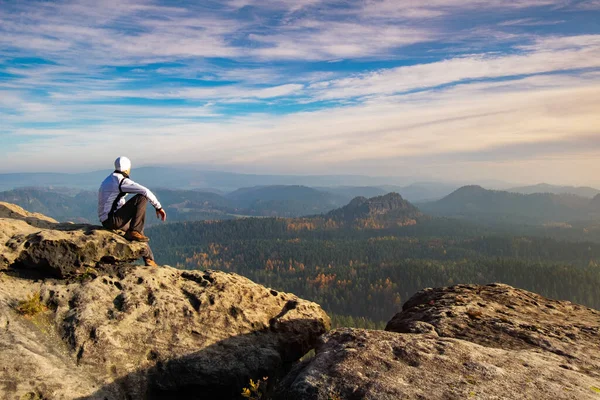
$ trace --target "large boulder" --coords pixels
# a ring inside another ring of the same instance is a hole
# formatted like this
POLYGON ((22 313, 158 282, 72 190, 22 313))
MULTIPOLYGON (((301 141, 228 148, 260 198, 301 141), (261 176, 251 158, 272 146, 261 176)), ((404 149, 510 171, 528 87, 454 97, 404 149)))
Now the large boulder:
POLYGON ((147 254, 147 245, 143 243, 130 242, 114 232, 106 230, 99 226, 88 225, 60 224, 53 220, 40 214, 32 214, 17 206, 7 203, 0 203, 0 270, 7 269, 34 272, 38 275, 62 278, 82 273, 87 269, 99 267, 104 264, 130 263, 147 254))
POLYGON ((591 400, 598 399, 598 380, 589 375, 561 367, 563 358, 552 353, 527 350, 507 350, 487 347, 461 340, 440 337, 430 334, 399 334, 391 332, 353 329, 341 329, 330 332, 321 339, 314 358, 297 366, 282 382, 274 398, 278 400, 375 400, 420 399, 442 400, 477 399, 538 399, 591 400))
POLYGON ((10 321, 1 327, 4 349, 8 349, 13 337, 19 338, 17 349, 0 352, 4 386, 0 386, 0 397, 14 398, 27 393, 36 393, 42 398, 65 398, 63 394, 73 390, 71 397, 106 399, 184 398, 236 399, 250 380, 267 376, 274 381, 315 345, 317 338, 329 329, 329 319, 317 304, 302 300, 293 295, 274 291, 236 275, 212 271, 182 271, 168 267, 156 268, 129 266, 118 267, 70 281, 48 279, 37 282, 6 276, 0 285, 6 285, 0 292, 0 304, 11 305, 37 291, 48 310, 43 314, 48 323, 27 342, 24 338, 30 321, 11 310, 7 311, 10 321), (35 373, 36 379, 29 379, 31 367, 35 373), (73 372, 68 379, 63 378, 69 370, 73 372), (29 359, 18 356, 30 352, 29 359))
POLYGON ((548 299, 536 294, 501 284, 492 284, 487 286, 467 285, 423 290, 412 297, 387 325, 387 332, 344 329, 331 332, 322 338, 313 359, 298 365, 279 385, 277 399, 327 400, 332 399, 461 399, 468 398, 491 399, 597 399, 600 394, 600 312, 568 302, 548 299))
POLYGON ((552 353, 561 356, 563 367, 583 372, 600 379, 600 311, 595 310, 566 301, 559 301, 546 298, 537 294, 502 284, 483 285, 458 285, 446 288, 426 289, 417 293, 403 305, 403 311, 394 316, 386 326, 386 330, 401 333, 419 333, 428 328, 439 336, 458 338, 489 347, 517 350, 528 349, 552 353))

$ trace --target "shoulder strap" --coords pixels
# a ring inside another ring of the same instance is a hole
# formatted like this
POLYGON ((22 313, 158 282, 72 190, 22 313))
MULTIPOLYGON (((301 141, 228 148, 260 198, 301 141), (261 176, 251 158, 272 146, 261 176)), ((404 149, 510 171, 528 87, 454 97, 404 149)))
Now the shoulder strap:
POLYGON ((122 191, 121 187, 126 177, 124 176, 119 182, 119 187, 118 185, 119 193, 113 203, 110 211, 109 214, 110 215, 117 211, 118 204, 123 197, 126 196, 126 193, 122 191))

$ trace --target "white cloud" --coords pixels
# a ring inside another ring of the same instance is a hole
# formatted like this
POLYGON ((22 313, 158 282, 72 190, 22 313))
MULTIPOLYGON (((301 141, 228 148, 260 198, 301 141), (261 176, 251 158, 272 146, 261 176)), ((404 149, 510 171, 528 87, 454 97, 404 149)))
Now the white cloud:
POLYGON ((509 20, 501 23, 497 25, 502 26, 537 26, 556 25, 566 22, 563 20, 547 20, 532 18, 520 18, 522 19, 509 20))
POLYGON ((456 11, 463 10, 481 10, 486 9, 490 10, 499 9, 515 9, 545 6, 563 6, 570 2, 563 0, 515 0, 511 1, 499 0, 431 0, 427 1, 411 0, 366 0, 360 13, 370 17, 389 18, 413 18, 422 19, 437 18, 456 11))
MULTIPOLYGON (((560 147, 578 168, 588 167, 600 152, 596 140, 600 102, 600 35, 534 37, 517 33, 526 27, 560 23, 560 15, 548 20, 520 10, 532 7, 570 11, 597 3, 566 0, 395 0, 336 2, 313 0, 239 0, 181 5, 149 0, 76 0, 57 2, 10 2, 0 14, 0 63, 17 56, 38 57, 53 61, 54 65, 5 65, 2 71, 12 75, 0 82, 0 117, 5 138, 37 138, 2 150, 4 165, 38 169, 44 162, 58 170, 67 159, 78 158, 91 168, 104 165, 103 155, 113 153, 115 141, 129 148, 140 163, 202 162, 228 167, 311 173, 327 171, 387 174, 399 170, 421 169, 432 175, 455 172, 475 177, 468 169, 477 166, 477 172, 501 176, 500 163, 512 172, 527 166, 533 175, 560 165, 555 149, 560 147), (324 99, 331 107, 318 111, 293 113, 283 107, 268 113, 279 104, 316 107, 324 99), (244 102, 247 110, 261 104, 264 113, 244 115, 228 114, 228 104, 244 102), (403 56, 418 64, 372 71, 368 63, 373 61, 398 65, 403 56), (411 59, 410 45, 429 43, 432 51, 411 59), (478 15, 495 16, 492 24, 470 17, 475 9, 478 15), (124 98, 145 98, 145 105, 125 103, 124 98), (365 62, 352 65, 354 73, 345 71, 349 59, 365 62), (492 53, 480 50, 494 45, 503 52, 492 53), (449 58, 433 62, 438 50, 449 58), (319 61, 342 61, 339 66, 319 61), (117 65, 127 72, 114 73, 117 65), (210 86, 198 80, 214 81, 210 86), (151 67, 148 63, 168 63, 151 67)), ((579 177, 592 180, 592 173, 579 169, 579 177)))
POLYGON ((537 51, 518 55, 476 55, 451 59, 433 63, 388 69, 331 81, 319 82, 308 87, 314 91, 316 99, 336 99, 389 94, 427 88, 459 82, 465 80, 486 79, 590 68, 600 68, 600 35, 590 35, 550 40, 541 40, 532 47, 537 51))
POLYGON ((367 25, 356 23, 330 22, 330 21, 323 22, 311 20, 296 25, 292 28, 281 31, 275 34, 251 35, 250 39, 266 45, 257 49, 252 52, 262 58, 299 59, 310 60, 326 60, 340 58, 361 58, 385 53, 389 50, 408 45, 424 42, 430 40, 434 37, 430 30, 395 26, 367 25))
MULTIPOLYGON (((562 157, 580 158, 600 154, 600 142, 581 142, 598 134, 595 127, 600 126, 600 81, 571 76, 552 80, 547 77, 534 77, 512 82, 464 85, 440 91, 417 93, 406 96, 385 97, 360 105, 280 116, 260 114, 211 122, 187 120, 183 117, 174 121, 137 119, 125 124, 116 117, 117 124, 94 125, 87 128, 65 128, 52 131, 52 137, 35 143, 22 146, 18 152, 6 156, 13 162, 33 159, 58 167, 75 149, 75 156, 87 160, 90 168, 101 165, 102 154, 112 154, 111 141, 116 140, 130 151, 138 163, 192 163, 201 161, 216 167, 275 169, 281 172, 315 173, 319 171, 343 169, 347 173, 370 173, 384 174, 392 169, 418 167, 432 174, 443 174, 454 169, 463 171, 465 180, 477 174, 461 170, 467 164, 481 174, 501 162, 508 166, 529 164, 534 159, 546 168, 553 163, 546 143, 559 143, 549 148, 559 149, 562 157), (514 158, 518 151, 506 152, 507 146, 525 146, 530 153, 514 158), (75 145, 63 137, 79 136, 82 143, 75 145), (483 160, 468 154, 487 154, 483 160)), ((593 171, 579 171, 580 179, 592 179, 593 171)), ((38 129, 29 129, 22 134, 35 135, 38 129)), ((541 174, 541 167, 530 170, 531 174, 541 174)))

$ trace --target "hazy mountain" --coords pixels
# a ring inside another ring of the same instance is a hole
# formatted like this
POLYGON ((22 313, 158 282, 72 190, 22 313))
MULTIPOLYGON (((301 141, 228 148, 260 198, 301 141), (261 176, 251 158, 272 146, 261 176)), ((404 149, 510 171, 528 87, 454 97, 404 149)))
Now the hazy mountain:
POLYGON ((443 198, 458 188, 459 186, 437 182, 420 182, 405 186, 382 185, 381 187, 386 193, 391 192, 397 192, 409 201, 414 202, 434 201, 443 198))
POLYGON ((500 220, 508 222, 526 222, 531 223, 562 222, 589 218, 589 199, 569 194, 561 195, 547 193, 526 195, 502 191, 487 190, 479 186, 464 186, 439 201, 428 203, 423 203, 419 205, 424 212, 444 216, 463 217, 487 220, 500 220))
MULTIPOLYGON (((227 192, 243 187, 277 185, 335 186, 343 185, 352 186, 360 186, 372 184, 374 179, 379 185, 387 182, 396 183, 394 178, 375 178, 353 175, 308 176, 243 174, 215 171, 205 171, 191 168, 177 167, 142 167, 136 168, 134 163, 131 178, 149 187, 159 187, 175 189, 212 188, 227 192)), ((102 180, 113 170, 109 169, 84 173, 22 173, 0 174, 0 190, 7 190, 27 186, 65 186, 86 189, 97 189, 102 180)))
POLYGON ((590 187, 559 186, 542 183, 536 185, 519 187, 507 189, 507 191, 516 193, 525 194, 543 193, 562 194, 573 194, 579 196, 588 198, 592 198, 597 195, 600 194, 600 190, 590 187))
MULTIPOLYGON (((39 212, 61 221, 98 223, 97 210, 97 191, 74 191, 73 189, 23 188, 4 192, 0 192, 0 201, 11 202, 34 212, 39 212)), ((233 214, 238 211, 227 199, 217 194, 197 191, 182 191, 158 189, 155 193, 168 213, 168 221, 180 221, 233 218, 233 214)), ((150 217, 153 215, 151 206, 149 205, 147 225, 152 225, 158 223, 157 219, 150 217)))
POLYGON ((600 212, 600 194, 598 194, 590 201, 589 206, 590 210, 594 212, 600 212))
MULTIPOLYGON (((347 203, 345 197, 300 186, 270 186, 241 189, 226 196, 211 192, 196 190, 153 189, 168 214, 168 222, 214 219, 228 219, 243 215, 289 217, 324 213, 347 203)), ((97 191, 64 188, 22 188, 0 193, 0 200, 17 204, 31 211, 43 213, 61 221, 68 221, 97 223, 97 191)), ((157 224, 156 218, 148 217, 147 225, 157 224)), ((149 204, 149 216, 152 216, 152 210, 149 204)))
POLYGON ((343 207, 329 212, 325 217, 348 224, 363 227, 375 227, 396 226, 411 225, 415 224, 417 218, 422 217, 422 213, 414 206, 409 202, 405 200, 398 193, 391 193, 369 199, 363 197, 358 197, 354 199, 347 205, 343 207))
POLYGON ((389 192, 383 189, 378 187, 368 186, 361 186, 357 187, 351 186, 338 186, 334 187, 316 187, 315 189, 325 192, 331 193, 339 196, 345 199, 346 203, 357 197, 365 197, 369 198, 379 196, 385 194, 389 192))
POLYGON ((343 196, 321 191, 305 186, 288 186, 279 185, 275 186, 262 186, 239 189, 227 195, 227 198, 233 202, 237 207, 244 210, 248 215, 271 216, 281 216, 290 217, 323 213, 329 211, 346 203, 345 199, 343 196))
POLYGON ((92 222, 97 220, 97 194, 89 191, 81 191, 74 195, 70 195, 63 189, 55 190, 36 188, 24 188, 10 191, 0 192, 0 201, 9 202, 20 206, 32 212, 39 212, 61 221, 86 222, 92 222))
MULTIPOLYGON (((244 187, 290 185, 317 187, 380 187, 384 185, 405 185, 420 178, 414 177, 377 177, 358 175, 276 175, 246 174, 217 171, 207 171, 194 166, 184 167, 157 166, 137 167, 134 160, 131 178, 150 188, 185 189, 201 189, 205 191, 213 191, 230 192, 244 187)), ((74 187, 82 189, 96 190, 101 182, 112 170, 109 165, 105 170, 83 173, 24 173, 0 174, 0 190, 8 190, 28 186, 37 186, 41 187, 56 186, 74 187)))
MULTIPOLYGON (((61 189, 24 188, 0 192, 0 201, 11 202, 34 212, 39 212, 61 221, 97 223, 97 191, 77 191, 61 189)), ((231 214, 237 211, 225 197, 212 193, 189 191, 163 190, 158 189, 155 193, 167 211, 169 221, 177 221, 232 218, 231 214)), ((147 217, 147 224, 151 225, 157 223, 156 219, 147 217)), ((149 216, 153 215, 150 205, 149 207, 149 216)))

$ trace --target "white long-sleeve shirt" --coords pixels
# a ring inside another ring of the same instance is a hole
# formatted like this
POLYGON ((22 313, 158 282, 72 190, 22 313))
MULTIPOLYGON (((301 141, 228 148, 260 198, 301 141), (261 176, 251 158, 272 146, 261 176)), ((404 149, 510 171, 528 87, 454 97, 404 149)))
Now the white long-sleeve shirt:
MULTIPOLYGON (((162 208, 161 204, 153 193, 147 188, 138 184, 129 178, 125 177, 122 173, 117 172, 113 172, 101 184, 98 194, 98 214, 100 222, 106 221, 113 205, 119 196, 120 192, 127 193, 141 194, 146 197, 151 204, 158 210, 162 208), (119 190, 119 184, 121 184, 121 190, 119 190)), ((118 200, 115 211, 122 207, 126 202, 126 194, 118 200)))

